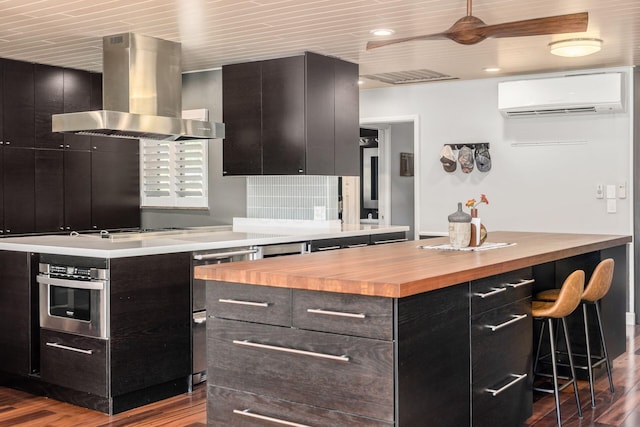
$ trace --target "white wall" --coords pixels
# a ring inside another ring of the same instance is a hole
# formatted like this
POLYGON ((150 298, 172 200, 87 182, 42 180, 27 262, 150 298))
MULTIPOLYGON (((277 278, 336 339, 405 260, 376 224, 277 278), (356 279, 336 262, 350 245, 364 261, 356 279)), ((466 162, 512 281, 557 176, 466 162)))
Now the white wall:
MULTIPOLYGON (((418 231, 446 233, 447 215, 455 211, 457 203, 486 194, 491 205, 480 207, 480 215, 489 230, 505 230, 576 232, 632 234, 631 191, 631 117, 628 112, 611 115, 595 115, 536 118, 504 119, 497 110, 497 84, 506 77, 470 81, 447 82, 365 90, 361 90, 360 117, 369 120, 378 117, 417 115, 420 123, 419 158, 415 159, 419 173, 416 187, 419 192, 419 205, 418 231), (486 174, 475 170, 469 174, 463 174, 459 166, 454 173, 445 173, 439 161, 439 151, 444 143, 487 142, 491 143, 492 170, 486 174), (615 184, 627 182, 629 198, 617 200, 617 214, 606 213, 606 201, 595 197, 596 183, 615 184)), ((625 71, 628 84, 631 68, 618 68, 597 71, 625 71)), ((511 79, 539 78, 547 75, 517 76, 511 79)))
POLYGON ((406 225, 411 228, 407 234, 411 239, 415 236, 414 225, 414 177, 400 176, 400 153, 414 153, 414 128, 413 123, 395 123, 390 125, 390 145, 389 149, 391 158, 390 163, 391 185, 391 224, 396 225, 406 225))

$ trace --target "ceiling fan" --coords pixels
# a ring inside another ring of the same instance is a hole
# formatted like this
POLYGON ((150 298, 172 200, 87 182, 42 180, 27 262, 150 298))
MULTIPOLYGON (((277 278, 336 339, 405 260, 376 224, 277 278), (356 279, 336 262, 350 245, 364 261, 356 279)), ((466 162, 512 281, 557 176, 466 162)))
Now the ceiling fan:
POLYGON ((450 39, 461 44, 469 45, 478 43, 489 37, 515 37, 578 32, 586 32, 588 21, 588 13, 585 12, 531 19, 492 25, 487 25, 480 19, 472 15, 472 0, 467 0, 467 15, 459 19, 448 29, 439 33, 388 40, 372 41, 368 42, 366 48, 368 50, 384 46, 418 40, 450 39))

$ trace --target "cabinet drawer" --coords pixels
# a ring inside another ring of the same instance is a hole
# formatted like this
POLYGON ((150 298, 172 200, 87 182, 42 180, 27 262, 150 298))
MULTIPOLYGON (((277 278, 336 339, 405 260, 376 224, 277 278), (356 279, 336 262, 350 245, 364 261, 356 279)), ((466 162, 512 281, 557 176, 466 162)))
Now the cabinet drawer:
POLYGON ((353 236, 340 238, 330 239, 324 239, 311 241, 310 248, 311 252, 322 251, 353 247, 366 246, 369 244, 369 234, 364 236, 353 236))
POLYGON ((207 327, 208 384, 270 396, 276 396, 280 399, 392 422, 394 415, 393 343, 385 341, 236 321, 215 318, 209 320, 207 327))
POLYGON ((222 282, 208 282, 206 291, 208 315, 216 317, 285 326, 291 326, 291 293, 290 289, 222 282))
POLYGON ((472 412, 474 420, 473 425, 518 425, 528 417, 531 412, 532 397, 531 393, 532 339, 532 324, 530 299, 526 298, 515 303, 503 306, 472 318, 471 334, 472 362, 472 412))
POLYGON ((532 271, 530 268, 526 268, 477 280, 471 282, 471 314, 475 315, 491 309, 523 299, 531 296, 531 292, 533 280, 532 271))
POLYGON ((393 340, 393 300, 390 298, 363 296, 348 294, 293 290, 293 305, 292 322, 293 326, 298 328, 387 340, 393 340))
POLYGON ((407 241, 406 232, 393 232, 391 233, 374 234, 370 236, 370 244, 374 245, 381 244, 392 243, 402 241, 407 241))
POLYGON ((40 361, 41 379, 45 382, 62 386, 75 390, 89 393, 104 397, 108 397, 107 350, 108 341, 41 329, 41 336, 40 347, 41 357, 40 361))
POLYGON ((360 417, 307 405, 303 405, 259 395, 209 385, 207 392, 207 425, 224 427, 231 426, 259 426, 272 427, 278 425, 323 426, 348 427, 358 426, 379 427, 392 427, 394 422, 387 422, 360 417))

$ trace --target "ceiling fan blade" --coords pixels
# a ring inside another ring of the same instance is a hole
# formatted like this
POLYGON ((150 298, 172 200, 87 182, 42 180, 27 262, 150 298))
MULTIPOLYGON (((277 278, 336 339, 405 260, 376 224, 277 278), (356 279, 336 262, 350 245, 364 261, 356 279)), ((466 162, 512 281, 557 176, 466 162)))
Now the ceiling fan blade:
POLYGON ((443 39, 447 38, 445 33, 436 33, 434 34, 424 35, 411 37, 401 38, 389 40, 371 41, 367 43, 366 48, 368 50, 394 44, 402 43, 410 41, 423 40, 428 40, 443 39))
POLYGON ((588 22, 588 12, 578 13, 525 20, 493 25, 489 25, 476 29, 486 37, 516 37, 579 32, 583 32, 587 30, 588 22))

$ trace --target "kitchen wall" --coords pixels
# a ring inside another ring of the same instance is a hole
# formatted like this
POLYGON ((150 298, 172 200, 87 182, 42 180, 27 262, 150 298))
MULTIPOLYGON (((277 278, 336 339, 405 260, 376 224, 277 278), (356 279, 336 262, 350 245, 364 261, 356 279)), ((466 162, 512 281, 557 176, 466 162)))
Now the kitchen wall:
MULTIPOLYGON (((479 212, 491 236, 491 230, 549 231, 632 234, 631 198, 617 199, 617 213, 607 213, 606 199, 596 199, 596 184, 613 184, 626 183, 628 196, 632 195, 631 146, 631 117, 630 113, 504 119, 497 110, 497 84, 506 77, 469 81, 447 82, 366 90, 361 91, 360 118, 374 122, 376 117, 419 116, 419 158, 415 159, 418 201, 418 230, 425 233, 447 233, 447 215, 455 211, 457 203, 486 194, 490 202, 488 206, 481 205, 479 212), (469 174, 462 173, 459 166, 454 173, 445 173, 439 161, 439 151, 444 143, 485 142, 491 143, 492 170, 485 174, 476 170, 469 174)), ((594 71, 622 71, 626 73, 626 92, 630 94, 630 67, 594 71)), ((520 76, 511 79, 550 77, 559 74, 520 76)))
MULTIPOLYGON (((149 228, 231 224, 233 217, 246 217, 246 177, 222 177, 222 140, 210 140, 209 145, 209 209, 199 210, 157 209, 150 209, 146 208, 142 210, 142 227, 149 228)), ((194 73, 183 74, 183 110, 205 108, 209 110, 209 121, 222 121, 222 82, 221 69, 194 73)))
POLYGON ((390 168, 391 204, 390 208, 391 218, 391 224, 396 225, 408 225, 410 229, 407 234, 411 239, 415 235, 414 224, 414 176, 400 176, 400 159, 401 153, 414 153, 414 127, 413 123, 395 123, 390 125, 389 129, 390 143, 389 149, 390 153, 390 168))

